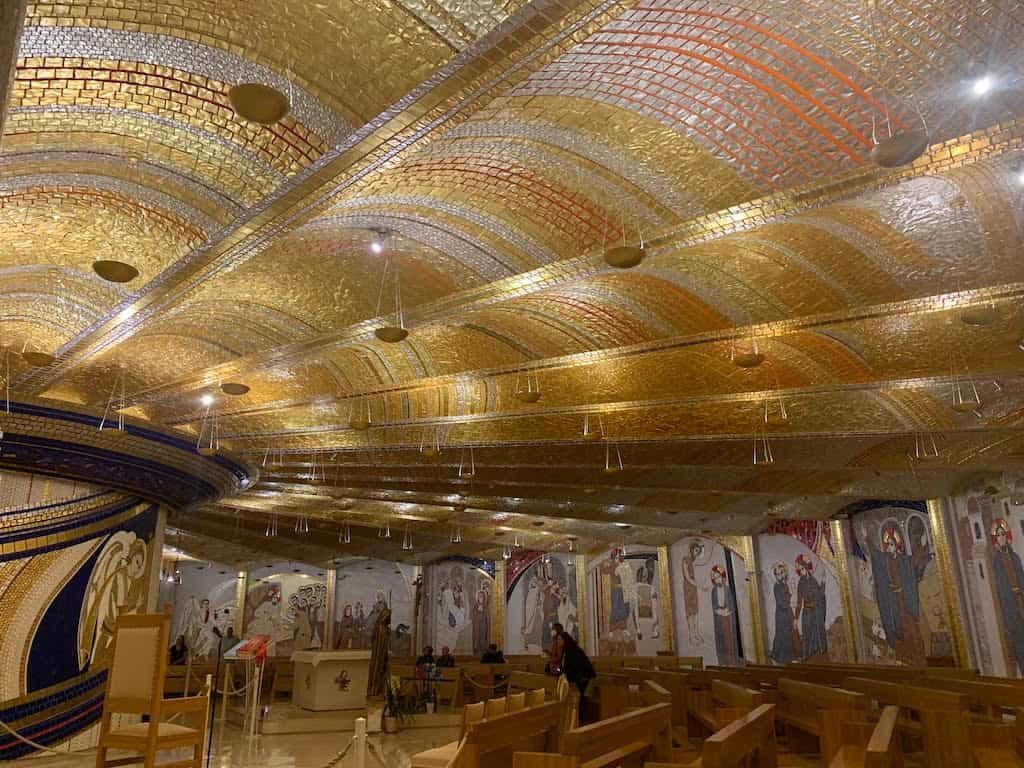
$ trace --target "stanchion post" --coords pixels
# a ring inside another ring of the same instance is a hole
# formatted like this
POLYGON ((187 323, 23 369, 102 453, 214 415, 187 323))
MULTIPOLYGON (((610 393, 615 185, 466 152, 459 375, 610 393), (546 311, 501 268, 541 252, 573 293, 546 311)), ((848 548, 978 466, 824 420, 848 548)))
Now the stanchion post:
POLYGON ((356 718, 355 725, 355 734, 353 738, 355 749, 355 755, 354 764, 355 768, 366 768, 367 738, 367 721, 365 717, 356 718))

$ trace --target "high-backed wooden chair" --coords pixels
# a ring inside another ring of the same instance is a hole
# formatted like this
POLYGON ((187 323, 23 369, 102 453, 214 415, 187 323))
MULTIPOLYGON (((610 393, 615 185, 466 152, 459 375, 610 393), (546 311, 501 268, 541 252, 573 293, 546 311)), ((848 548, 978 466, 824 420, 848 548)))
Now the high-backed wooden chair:
POLYGON ((96 764, 98 768, 142 763, 146 768, 155 766, 158 751, 192 748, 192 759, 174 761, 173 765, 183 768, 202 768, 204 739, 210 692, 208 682, 201 696, 164 699, 163 692, 166 670, 170 617, 164 614, 149 615, 122 615, 117 620, 114 637, 112 661, 108 675, 101 719, 96 764), (115 714, 148 715, 150 721, 114 727, 111 720, 115 714), (194 715, 195 726, 165 722, 164 717, 188 712, 194 715), (136 752, 138 756, 107 760, 108 749, 118 749, 136 752))
POLYGON ((485 718, 489 719, 506 713, 507 709, 507 700, 503 697, 498 698, 491 698, 486 701, 485 714, 485 718))
POLYGON ((526 704, 526 692, 507 695, 507 713, 516 712, 525 708, 526 704))

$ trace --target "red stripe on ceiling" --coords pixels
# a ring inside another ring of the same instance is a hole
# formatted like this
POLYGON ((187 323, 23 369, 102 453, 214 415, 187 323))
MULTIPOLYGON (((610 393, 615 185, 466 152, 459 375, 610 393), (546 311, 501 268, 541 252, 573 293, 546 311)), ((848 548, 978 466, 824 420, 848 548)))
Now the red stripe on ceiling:
MULTIPOLYGON (((658 50, 699 60, 716 68, 720 69, 766 93, 771 99, 782 105, 799 119, 860 165, 865 161, 841 140, 827 131, 816 121, 811 118, 790 99, 767 85, 735 68, 727 66, 718 59, 679 47, 646 43, 635 43, 622 41, 597 44, 601 47, 658 50)), ((733 55, 753 67, 763 71, 786 84, 789 88, 817 106, 837 123, 842 126, 869 146, 870 142, 867 138, 861 137, 845 120, 838 116, 792 79, 778 72, 764 67, 751 58, 698 38, 679 35, 662 35, 668 37, 696 43, 706 47, 717 48, 733 55)))
MULTIPOLYGON (((852 89, 876 109, 885 114, 889 111, 867 91, 827 60, 793 40, 760 25, 732 16, 693 9, 655 8, 640 6, 631 9, 635 12, 649 12, 661 14, 667 13, 679 15, 689 15, 709 18, 735 24, 764 35, 778 42, 810 60, 833 75, 837 79, 852 89)), ((902 130, 907 126, 895 115, 891 115, 892 121, 902 130)), ((719 30, 715 28, 701 24, 701 28, 719 30)), ((645 24, 660 23, 654 20, 644 22, 645 24)), ((744 40, 753 46, 757 44, 744 40)))

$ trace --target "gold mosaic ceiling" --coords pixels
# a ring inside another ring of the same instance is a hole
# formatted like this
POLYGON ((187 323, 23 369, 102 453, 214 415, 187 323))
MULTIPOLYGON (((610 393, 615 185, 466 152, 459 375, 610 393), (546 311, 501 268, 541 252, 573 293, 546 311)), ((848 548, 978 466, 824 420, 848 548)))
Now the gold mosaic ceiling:
POLYGON ((319 562, 341 549, 423 560, 449 551, 497 556, 505 544, 584 549, 612 542, 668 543, 686 531, 749 532, 778 515, 826 517, 859 498, 936 497, 1021 466, 1024 196, 1024 8, 1016 2, 779 1, 740 3, 679 0, 526 2, 432 0, 299 2, 99 0, 28 4, 11 1, 0 12, 2 66, 13 61, 0 146, 0 333, 10 351, 12 393, 66 400, 102 411, 123 382, 128 411, 246 454, 262 471, 255 489, 174 521, 182 543, 233 542, 241 552, 278 550, 319 562), (271 86, 287 96, 292 112, 273 126, 250 124, 234 114, 227 91, 245 81, 271 86), (930 147, 912 164, 886 171, 868 158, 877 139, 926 129, 930 147), (397 345, 379 341, 373 330, 394 322, 396 273, 409 336, 397 345), (100 259, 129 262, 140 274, 128 283, 105 283, 91 268, 100 259), (644 259, 630 271, 605 265, 605 249, 643 242, 644 259), (375 534, 386 521, 415 537, 412 554, 375 534), (54 354, 53 365, 30 368, 21 350, 54 354), (221 383, 249 386, 241 397, 222 394, 221 383), (337 543, 348 520, 353 544, 337 543))

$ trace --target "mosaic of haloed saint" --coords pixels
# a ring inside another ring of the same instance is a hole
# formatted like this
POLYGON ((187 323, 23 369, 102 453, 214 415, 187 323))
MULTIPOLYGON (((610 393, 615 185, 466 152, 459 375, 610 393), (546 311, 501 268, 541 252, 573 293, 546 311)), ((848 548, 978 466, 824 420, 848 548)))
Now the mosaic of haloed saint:
POLYGON ((749 611, 744 560, 715 540, 707 537, 685 537, 669 549, 670 569, 675 586, 674 599, 679 656, 702 656, 706 665, 738 665, 744 657, 743 624, 749 611))
POLYGON ((576 556, 557 554, 546 555, 539 552, 516 550, 506 564, 506 632, 504 649, 506 653, 531 653, 549 649, 552 641, 552 624, 559 623, 574 637, 579 637, 576 556))
POLYGON ((767 656, 775 665, 799 662, 849 661, 841 594, 834 564, 835 556, 829 523, 816 521, 777 520, 756 539, 760 569, 760 587, 767 656))
POLYGON ((491 642, 491 604, 494 586, 493 563, 469 558, 452 558, 427 567, 428 591, 427 626, 431 628, 435 650, 447 645, 452 653, 481 656, 491 642))
POLYGON ((334 639, 336 649, 370 649, 373 631, 379 616, 385 606, 391 609, 390 623, 391 629, 390 654, 402 656, 412 655, 411 639, 413 595, 411 586, 414 573, 413 566, 378 560, 368 560, 339 569, 337 573, 335 598, 334 639))
POLYGON ((956 549, 962 564, 961 570, 969 611, 965 623, 973 634, 977 657, 976 662, 984 674, 1013 677, 1024 677, 1024 572, 1021 555, 1024 550, 1024 503, 1015 489, 990 485, 986 492, 970 493, 953 501, 953 531, 957 545, 956 549))
POLYGON ((854 513, 850 521, 852 543, 850 557, 854 606, 858 614, 861 661, 925 666, 927 656, 949 656, 952 651, 947 605, 943 596, 925 502, 865 502, 847 510, 854 513))
POLYGON ((665 648, 660 620, 662 613, 659 594, 658 555, 656 550, 639 548, 628 553, 621 547, 613 547, 605 555, 589 559, 587 565, 588 592, 595 597, 590 603, 591 635, 596 642, 597 655, 654 655, 665 648))

